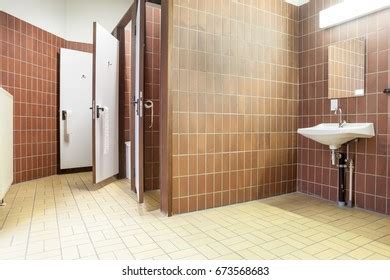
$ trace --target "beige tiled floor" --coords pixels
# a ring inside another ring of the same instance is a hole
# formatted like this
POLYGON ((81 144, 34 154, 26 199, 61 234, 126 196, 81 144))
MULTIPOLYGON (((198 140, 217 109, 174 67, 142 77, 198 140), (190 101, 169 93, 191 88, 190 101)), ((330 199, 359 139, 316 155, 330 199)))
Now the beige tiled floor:
POLYGON ((55 176, 12 186, 6 198, 8 206, 0 208, 0 259, 390 259, 390 217, 355 209, 340 209, 331 203, 301 194, 291 194, 268 199, 176 216, 169 218, 162 216, 159 211, 158 192, 147 193, 145 205, 137 205, 126 181, 116 181, 104 187, 91 185, 91 174, 83 173, 72 175, 55 176))

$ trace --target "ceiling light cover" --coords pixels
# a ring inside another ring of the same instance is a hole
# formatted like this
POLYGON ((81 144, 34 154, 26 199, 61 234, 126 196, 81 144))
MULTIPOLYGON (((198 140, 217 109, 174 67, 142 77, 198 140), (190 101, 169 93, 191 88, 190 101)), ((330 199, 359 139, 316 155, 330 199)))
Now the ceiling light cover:
POLYGON ((311 1, 309 0, 285 0, 285 2, 296 6, 300 6, 305 4, 311 1))
POLYGON ((340 3, 330 7, 320 12, 320 28, 327 28, 349 21, 390 7, 390 0, 345 0, 340 3))

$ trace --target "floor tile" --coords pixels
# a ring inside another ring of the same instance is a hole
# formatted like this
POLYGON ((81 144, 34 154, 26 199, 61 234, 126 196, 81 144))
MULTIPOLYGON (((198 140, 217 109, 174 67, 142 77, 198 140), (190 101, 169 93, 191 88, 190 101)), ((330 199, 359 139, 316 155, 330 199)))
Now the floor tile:
POLYGON ((289 259, 390 259, 390 217, 358 209, 338 208, 333 203, 302 194, 296 193, 170 217, 166 217, 159 212, 159 191, 145 192, 145 204, 138 204, 127 180, 111 180, 105 185, 93 185, 90 173, 73 174, 53 176, 19 184, 12 186, 5 199, 9 202, 8 206, 0 208, 0 259, 106 259, 110 260, 153 259, 289 259))

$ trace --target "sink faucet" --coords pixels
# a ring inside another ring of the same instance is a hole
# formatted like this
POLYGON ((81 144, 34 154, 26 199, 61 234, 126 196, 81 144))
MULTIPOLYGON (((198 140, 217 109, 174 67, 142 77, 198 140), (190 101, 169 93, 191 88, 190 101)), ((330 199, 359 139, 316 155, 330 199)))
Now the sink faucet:
POLYGON ((346 121, 342 119, 342 110, 339 106, 334 112, 335 113, 333 114, 338 115, 338 122, 339 128, 342 128, 346 123, 346 121))

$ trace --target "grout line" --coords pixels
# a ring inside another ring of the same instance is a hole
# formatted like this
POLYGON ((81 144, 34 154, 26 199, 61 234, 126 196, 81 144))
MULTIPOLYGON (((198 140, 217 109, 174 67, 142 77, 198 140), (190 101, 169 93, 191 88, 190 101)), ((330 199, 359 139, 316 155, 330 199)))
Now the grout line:
POLYGON ((58 179, 59 181, 59 185, 62 186, 61 181, 59 176, 54 176, 51 181, 52 191, 53 189, 53 195, 54 205, 55 205, 54 209, 56 213, 56 220, 57 224, 58 236, 60 247, 61 258, 63 259, 63 249, 61 239, 60 228, 58 214, 58 210, 56 198, 56 193, 54 185, 54 179, 58 179))
MULTIPOLYGON (((67 187, 69 188, 71 195, 72 193, 73 201, 74 201, 79 213, 81 221, 82 221, 84 226, 86 230, 86 232, 92 245, 96 255, 97 258, 98 256, 98 255, 89 231, 87 227, 83 216, 80 210, 78 201, 76 199, 72 189, 73 187, 70 183, 68 178, 68 175, 63 175, 67 183, 67 187)), ((76 245, 76 246, 78 253, 79 253, 78 245, 76 245)), ((70 178, 72 176, 70 175, 69 175, 70 178)), ((80 254, 79 255, 79 257, 81 257, 80 254)), ((79 176, 78 174, 77 176, 79 176)), ((91 175, 92 177, 92 174, 91 175)))
MULTIPOLYGON (((152 239, 155 244, 164 252, 169 256, 172 253, 169 253, 166 251, 155 241, 153 237, 149 235, 147 231, 145 231, 139 223, 135 220, 134 222, 141 228, 148 237, 152 239)), ((106 190, 106 191, 120 206, 124 211, 130 215, 130 213, 121 205, 123 204, 118 203, 118 201, 110 192, 106 190)), ((164 225, 166 225, 169 230, 173 231, 174 234, 178 236, 177 237, 186 243, 188 243, 187 241, 180 236, 170 227, 164 223, 164 225)), ((201 255, 205 257, 202 253, 197 250, 196 248, 192 247, 194 249, 201 255)), ((149 222, 148 220, 148 224, 150 224, 149 222)), ((137 201, 136 203, 138 203, 137 201)), ((160 218, 159 220, 161 220, 160 218)))
MULTIPOLYGON (((121 234, 117 231, 116 227, 111 223, 111 219, 109 217, 105 212, 98 201, 97 201, 95 196, 92 191, 90 191, 88 187, 89 185, 84 179, 82 175, 81 174, 78 178, 80 179, 84 187, 90 194, 93 199, 102 212, 102 213, 105 217, 112 228, 118 236, 122 243, 126 247, 130 254, 135 259, 133 254, 130 251, 123 239, 121 234)), ((109 193, 108 192, 105 188, 105 192, 109 193)), ((99 255, 96 256, 100 259, 99 255)), ((92 243, 94 247, 95 247, 94 243, 92 243)), ((87 229, 88 231, 88 228, 87 229)))
POLYGON ((18 195, 22 185, 19 185, 17 190, 11 203, 4 207, 10 206, 9 207, 8 211, 4 218, 3 222, 0 226, 0 232, 3 229, 4 225, 6 222, 9 216, 9 215, 18 195))
MULTIPOLYGON (((110 211, 114 208, 118 210, 118 216, 113 212, 112 218, 128 217, 134 221, 132 225, 140 227, 141 232, 153 240, 154 244, 168 256, 175 252, 185 251, 176 248, 174 252, 168 253, 148 234, 152 231, 143 227, 167 230, 175 237, 165 239, 175 245, 173 241, 180 240, 191 248, 187 248, 206 258, 190 241, 191 236, 195 236, 194 242, 201 242, 206 238, 211 241, 202 244, 212 250, 209 243, 213 243, 232 254, 245 258, 245 254, 239 249, 234 251, 230 248, 231 244, 224 245, 223 240, 239 237, 243 240, 233 240, 236 247, 242 242, 249 242, 254 244, 247 249, 258 247, 271 254, 277 259, 282 259, 290 255, 294 256, 298 253, 302 253, 304 249, 313 245, 320 244, 319 251, 314 254, 304 253, 317 259, 317 255, 328 250, 335 250, 321 243, 337 237, 338 233, 332 234, 331 227, 338 228, 334 223, 352 217, 348 229, 340 229, 342 233, 351 233, 358 238, 365 237, 365 233, 374 233, 379 229, 384 229, 387 225, 387 216, 376 213, 363 211, 359 209, 343 211, 333 206, 331 202, 299 193, 285 196, 281 200, 276 197, 254 201, 239 205, 232 205, 228 208, 209 209, 195 214, 190 213, 170 218, 156 215, 156 211, 145 209, 145 204, 140 206, 128 192, 125 184, 120 181, 113 181, 107 188, 97 184, 96 192, 89 178, 90 173, 73 175, 60 175, 34 181, 29 184, 19 185, 16 194, 22 194, 24 188, 29 196, 32 190, 34 197, 32 206, 28 236, 25 254, 26 259, 34 212, 39 210, 36 204, 46 198, 46 191, 53 190, 54 207, 56 212, 58 231, 59 227, 57 200, 61 194, 61 186, 67 187, 72 195, 67 198, 74 201, 81 219, 89 235, 82 213, 79 207, 81 200, 77 200, 73 190, 77 190, 80 199, 89 196, 96 204, 102 197, 107 203, 107 209, 99 203, 99 214, 103 214, 111 225, 116 233, 121 237, 108 219, 110 215, 105 209, 110 211), (311 244, 299 249, 292 245, 295 249, 286 255, 283 251, 277 255, 261 246, 270 242, 265 240, 257 242, 248 237, 240 235, 252 233, 251 226, 254 222, 264 222, 264 228, 253 228, 255 232, 262 233, 273 238, 272 241, 283 242, 275 248, 275 250, 287 243, 283 238, 290 237, 299 242, 299 238, 307 238, 300 234, 298 222, 302 224, 308 230, 307 235, 311 236, 322 234, 326 237, 318 241, 310 240, 311 244), (144 211, 144 216, 133 217, 141 206, 144 211), (330 227, 330 231, 320 231, 322 224, 330 227), (273 233, 289 233, 279 237, 273 237, 273 233), (295 219, 294 215, 300 215, 305 220, 295 219), (218 239, 213 237, 213 233, 222 236, 218 239), (180 235, 176 232, 184 232, 184 237, 180 235), (290 218, 286 218, 286 214, 292 214, 290 218), (240 228, 247 229, 244 233, 240 228), (312 226, 305 225, 312 222, 312 226), (35 185, 35 190, 30 188, 35 185), (371 229, 366 225, 372 225, 371 229), (126 193, 125 197, 121 192, 126 193)), ((368 242, 362 245, 356 245, 346 240, 340 239, 341 244, 352 245, 344 247, 340 245, 342 253, 338 251, 330 259, 344 256, 348 259, 354 259, 347 254, 359 249, 366 249, 371 257, 382 248, 387 248, 385 244, 381 247, 378 243, 378 251, 366 248, 367 245, 372 244, 380 239, 390 235, 382 230, 382 234, 374 234, 373 238, 368 237, 368 242)), ((153 192, 150 197, 151 202, 158 204, 153 192)), ((126 246, 132 256, 131 249, 126 246)), ((155 249, 151 249, 143 252, 149 252, 155 249)), ((216 251, 219 256, 224 255, 216 251)), ((79 252, 77 244, 75 249, 79 252)))
POLYGON ((34 191, 33 201, 32 205, 30 221, 28 232, 28 235, 26 243, 25 259, 27 259, 27 255, 29 246, 30 244, 29 239, 30 241, 31 230, 33 219, 34 212, 35 206, 36 196, 39 180, 35 180, 37 181, 33 182, 35 186, 34 191))

